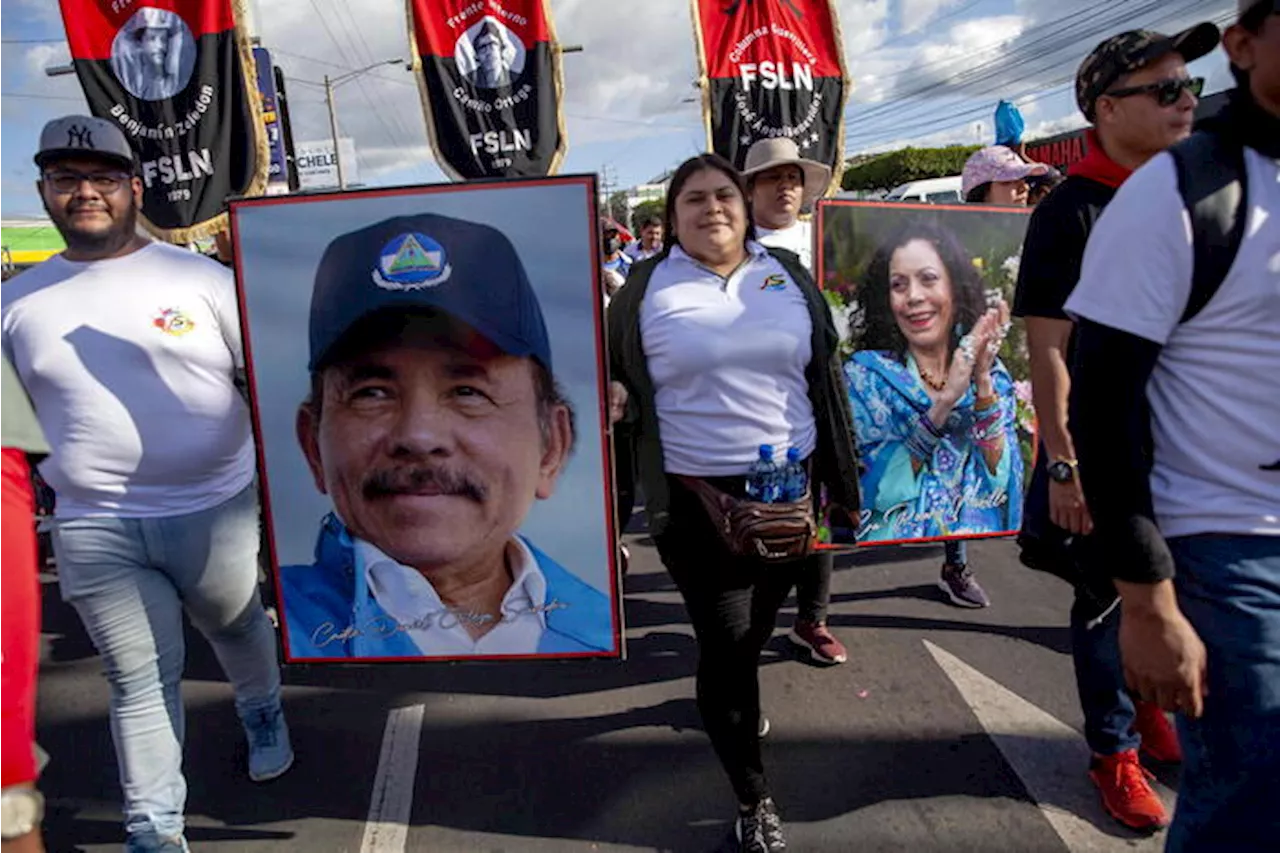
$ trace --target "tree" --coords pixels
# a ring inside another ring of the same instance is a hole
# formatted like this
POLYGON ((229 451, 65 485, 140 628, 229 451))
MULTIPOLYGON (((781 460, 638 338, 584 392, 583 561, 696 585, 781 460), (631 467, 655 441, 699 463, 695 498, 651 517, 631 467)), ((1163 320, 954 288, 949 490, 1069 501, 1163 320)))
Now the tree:
POLYGON ((842 187, 846 190, 889 190, 899 185, 913 181, 960 174, 967 158, 981 146, 950 146, 942 148, 906 148, 886 153, 847 167, 842 177, 842 187))
POLYGON ((639 229, 644 221, 652 216, 665 220, 664 212, 665 210, 665 199, 658 199, 639 203, 632 211, 632 220, 636 229, 639 229))

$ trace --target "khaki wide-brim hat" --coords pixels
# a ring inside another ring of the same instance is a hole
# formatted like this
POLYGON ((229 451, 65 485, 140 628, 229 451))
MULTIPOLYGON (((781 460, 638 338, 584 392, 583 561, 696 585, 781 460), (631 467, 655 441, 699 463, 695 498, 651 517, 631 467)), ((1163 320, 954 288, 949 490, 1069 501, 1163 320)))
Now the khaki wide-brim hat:
POLYGON ((792 165, 801 168, 804 178, 801 207, 809 208, 824 193, 830 182, 832 174, 830 167, 818 162, 800 157, 798 146, 792 139, 784 137, 757 140, 748 151, 742 173, 747 178, 777 166, 792 165))

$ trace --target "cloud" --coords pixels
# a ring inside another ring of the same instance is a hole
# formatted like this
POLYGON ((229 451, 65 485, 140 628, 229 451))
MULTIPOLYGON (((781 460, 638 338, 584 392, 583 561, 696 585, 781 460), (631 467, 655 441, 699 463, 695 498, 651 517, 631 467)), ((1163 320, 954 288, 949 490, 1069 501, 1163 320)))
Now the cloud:
POLYGON ((901 7, 901 19, 900 32, 911 33, 918 31, 935 18, 940 11, 956 4, 957 0, 902 0, 901 7))

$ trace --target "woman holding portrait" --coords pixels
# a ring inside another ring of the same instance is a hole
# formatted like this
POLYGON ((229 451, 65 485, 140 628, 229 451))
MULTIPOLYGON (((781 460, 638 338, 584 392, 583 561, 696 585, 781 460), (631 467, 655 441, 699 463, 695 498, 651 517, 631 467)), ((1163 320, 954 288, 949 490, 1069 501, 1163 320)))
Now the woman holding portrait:
MULTIPOLYGON (((866 320, 865 331, 845 368, 864 471, 861 481, 864 499, 859 535, 861 541, 920 539, 1016 530, 1020 525, 1023 464, 1019 448, 1013 380, 997 356, 1008 322, 1009 310, 999 298, 988 306, 979 273, 952 232, 927 222, 910 222, 881 245, 871 260, 862 292, 866 320)), ((950 552, 939 584, 957 605, 986 606, 986 597, 962 557, 950 552)))
POLYGON ((856 449, 838 352, 838 340, 825 299, 795 253, 764 247, 754 239, 744 181, 728 161, 711 153, 688 159, 674 174, 667 195, 665 251, 636 265, 610 304, 611 408, 615 417, 625 405, 649 522, 661 559, 681 592, 698 641, 697 700, 704 727, 736 793, 740 808, 733 828, 738 849, 755 853, 785 850, 782 827, 763 769, 759 740, 769 729, 760 707, 758 668, 761 650, 773 631, 777 614, 797 578, 819 555, 777 563, 731 551, 694 489, 710 486, 736 499, 745 497, 747 478, 763 444, 772 446, 778 460, 795 447, 808 470, 815 496, 824 485, 832 502, 854 513, 858 506, 856 449))

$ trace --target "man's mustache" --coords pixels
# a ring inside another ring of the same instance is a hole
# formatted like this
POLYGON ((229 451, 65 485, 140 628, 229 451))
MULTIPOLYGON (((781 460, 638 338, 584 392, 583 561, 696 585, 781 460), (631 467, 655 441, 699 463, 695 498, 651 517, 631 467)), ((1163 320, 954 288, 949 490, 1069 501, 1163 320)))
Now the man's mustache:
POLYGON ((416 465, 376 470, 366 477, 362 486, 364 498, 371 500, 391 495, 420 493, 431 489, 442 494, 461 496, 478 503, 484 502, 487 497, 487 488, 463 472, 456 472, 449 469, 416 465))

